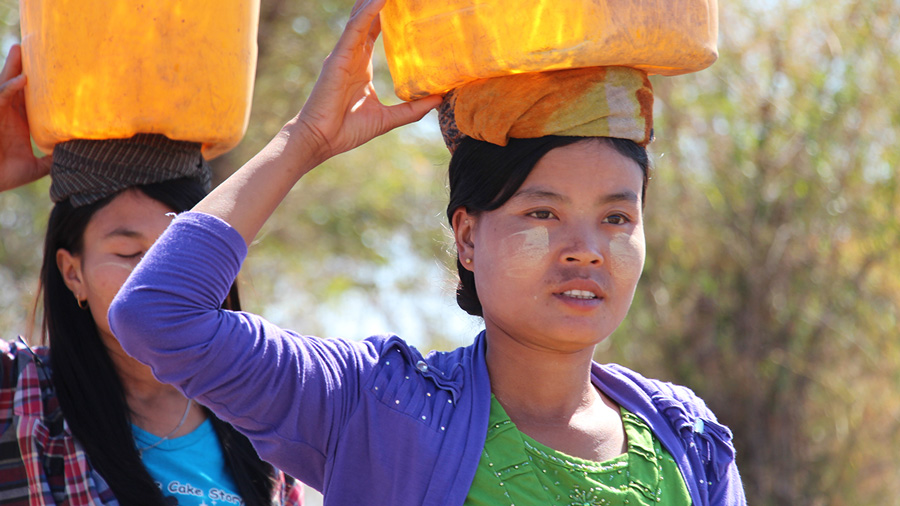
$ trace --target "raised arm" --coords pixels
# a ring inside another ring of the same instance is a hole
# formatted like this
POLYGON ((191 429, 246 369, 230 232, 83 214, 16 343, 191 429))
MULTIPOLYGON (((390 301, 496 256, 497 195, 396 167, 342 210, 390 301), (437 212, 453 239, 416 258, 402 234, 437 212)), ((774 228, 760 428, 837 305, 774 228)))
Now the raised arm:
POLYGON ((379 359, 379 339, 361 342, 312 338, 285 331, 255 315, 218 309, 247 254, 247 245, 293 184, 304 174, 329 157, 355 147, 395 127, 416 120, 438 103, 437 97, 390 107, 381 104, 373 92, 371 65, 372 48, 380 28, 377 17, 383 0, 357 5, 337 46, 327 60, 313 92, 300 114, 289 122, 267 147, 194 208, 196 212, 179 215, 133 271, 109 308, 109 325, 127 353, 150 366, 159 380, 178 386, 188 397, 195 398, 250 437, 260 456, 316 488, 321 489, 338 434, 353 411, 364 379, 379 359))
POLYGON ((372 53, 380 28, 378 13, 386 0, 358 0, 352 11, 348 24, 335 48, 325 61, 323 69, 311 94, 300 113, 286 124, 275 138, 258 154, 217 188, 193 209, 221 218, 237 230, 249 245, 266 220, 296 182, 305 174, 330 157, 352 149, 394 128, 416 121, 441 102, 438 96, 427 97, 418 101, 386 106, 379 101, 372 82, 372 53))
POLYGON ((15 43, 11 48, 0 75, 0 191, 8 190, 39 179, 48 173, 51 165, 51 156, 40 158, 34 156, 30 140, 29 127, 25 106, 24 93, 26 78, 22 71, 22 62, 21 47, 15 43))
POLYGON ((329 455, 333 452, 336 438, 353 412, 364 381, 379 355, 378 346, 371 340, 362 342, 306 337, 282 329, 254 314, 219 310, 220 302, 225 298, 248 249, 238 233, 219 219, 201 213, 184 213, 177 217, 137 266, 112 303, 109 314, 110 327, 127 353, 151 367, 158 380, 174 385, 191 398, 197 400, 249 437, 262 458, 321 491, 329 455))

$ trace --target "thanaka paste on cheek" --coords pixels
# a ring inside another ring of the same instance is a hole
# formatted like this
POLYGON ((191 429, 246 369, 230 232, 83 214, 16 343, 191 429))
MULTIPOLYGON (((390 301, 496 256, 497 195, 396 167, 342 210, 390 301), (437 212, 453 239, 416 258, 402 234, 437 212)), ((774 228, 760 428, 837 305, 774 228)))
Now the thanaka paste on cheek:
POLYGON ((533 273, 533 268, 539 263, 541 259, 549 253, 549 233, 545 227, 537 227, 531 229, 515 233, 503 240, 502 251, 507 253, 508 261, 506 275, 511 278, 523 278, 530 277, 533 273))
POLYGON ((129 274, 134 270, 134 265, 127 262, 115 262, 111 261, 109 262, 105 262, 97 265, 94 269, 100 269, 108 267, 118 268, 124 270, 129 274))
POLYGON ((618 233, 611 238, 609 249, 610 251, 610 263, 613 271, 620 276, 639 277, 643 267, 645 252, 645 248, 642 234, 638 233, 629 234, 625 233, 618 233))

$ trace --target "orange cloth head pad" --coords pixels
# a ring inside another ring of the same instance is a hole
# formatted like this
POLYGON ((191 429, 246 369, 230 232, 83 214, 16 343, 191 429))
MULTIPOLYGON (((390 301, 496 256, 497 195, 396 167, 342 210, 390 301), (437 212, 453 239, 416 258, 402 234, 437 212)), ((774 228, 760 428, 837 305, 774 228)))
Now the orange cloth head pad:
POLYGON ((651 140, 653 95, 651 84, 645 71, 624 67, 593 67, 554 71, 518 74, 472 81, 448 93, 440 109, 441 128, 451 153, 463 135, 503 146, 507 144, 509 138, 533 138, 551 135, 625 138, 644 146, 651 140))

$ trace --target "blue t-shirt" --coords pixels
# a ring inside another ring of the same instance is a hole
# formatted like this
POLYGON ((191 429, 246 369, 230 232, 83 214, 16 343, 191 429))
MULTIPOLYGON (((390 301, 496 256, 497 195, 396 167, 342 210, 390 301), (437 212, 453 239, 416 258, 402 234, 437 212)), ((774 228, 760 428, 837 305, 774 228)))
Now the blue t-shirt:
MULTIPOLYGON (((156 446, 142 451, 142 460, 150 475, 161 489, 169 506, 216 506, 243 505, 244 501, 240 496, 234 481, 226 466, 222 449, 211 422, 207 419, 197 429, 186 435, 161 442, 156 446)), ((160 438, 132 425, 133 433, 138 448, 146 448, 159 442, 160 438)))

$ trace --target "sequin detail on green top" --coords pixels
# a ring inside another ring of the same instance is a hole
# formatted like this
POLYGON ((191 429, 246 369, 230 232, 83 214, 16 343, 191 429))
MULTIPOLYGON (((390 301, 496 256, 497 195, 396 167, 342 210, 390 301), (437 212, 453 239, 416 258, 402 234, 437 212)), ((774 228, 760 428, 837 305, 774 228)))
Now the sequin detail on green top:
POLYGON ((637 416, 621 407, 621 414, 628 443, 628 452, 605 462, 595 462, 570 456, 543 445, 518 430, 493 395, 486 443, 472 485, 465 502, 465 506, 590 506, 691 505, 690 496, 677 466, 670 454, 653 435, 648 426, 637 416))

